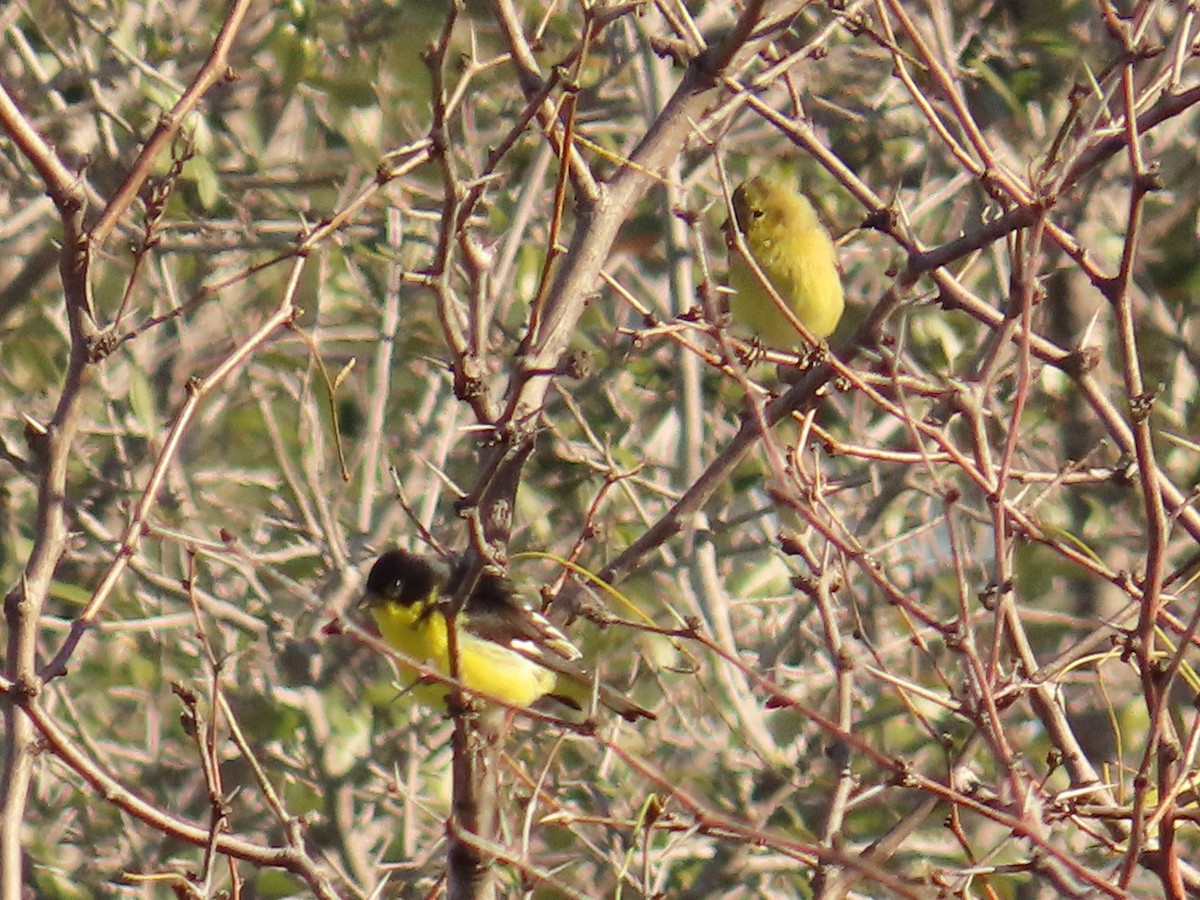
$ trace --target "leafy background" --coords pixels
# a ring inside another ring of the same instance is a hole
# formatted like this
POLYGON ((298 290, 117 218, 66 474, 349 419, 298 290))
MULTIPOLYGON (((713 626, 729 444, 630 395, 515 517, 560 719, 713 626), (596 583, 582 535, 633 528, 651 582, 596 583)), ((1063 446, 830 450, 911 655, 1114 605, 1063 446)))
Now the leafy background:
POLYGON ((590 729, 518 716, 501 746, 494 870, 503 896, 1180 896, 1200 889, 1196 824, 1196 519, 1197 41, 1196 11, 1184 3, 587 3, 167 3, 14 3, 1 10, 0 115, 0 575, 7 590, 0 867, 4 896, 429 896, 456 885, 448 856, 453 722, 405 695, 353 609, 371 559, 390 544, 424 547, 418 521, 441 545, 498 559, 563 619, 605 677, 659 714, 636 727, 600 714, 590 729), (727 189, 749 174, 780 164, 794 173, 838 237, 849 309, 827 352, 805 353, 784 373, 719 317, 727 189), (614 582, 629 603, 568 580, 561 566, 527 551, 566 557, 614 582))

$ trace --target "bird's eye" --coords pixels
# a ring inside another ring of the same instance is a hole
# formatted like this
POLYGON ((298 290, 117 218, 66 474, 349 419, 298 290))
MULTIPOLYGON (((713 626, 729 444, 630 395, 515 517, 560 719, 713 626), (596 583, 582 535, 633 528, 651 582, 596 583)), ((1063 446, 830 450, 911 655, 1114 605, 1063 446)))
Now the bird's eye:
POLYGON ((751 209, 751 216, 755 219, 759 219, 763 217, 765 213, 763 209, 751 209))

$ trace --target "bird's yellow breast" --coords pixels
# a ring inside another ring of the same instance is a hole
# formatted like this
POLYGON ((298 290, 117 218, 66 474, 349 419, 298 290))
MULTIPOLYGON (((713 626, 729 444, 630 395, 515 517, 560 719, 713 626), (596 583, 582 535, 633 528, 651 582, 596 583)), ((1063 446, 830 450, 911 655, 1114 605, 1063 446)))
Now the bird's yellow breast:
MULTIPOLYGON (((506 647, 476 637, 460 627, 457 632, 458 678, 472 691, 489 696, 513 706, 528 707, 555 688, 556 674, 506 647)), ((446 618, 438 610, 422 616, 420 606, 389 603, 373 607, 371 611, 385 641, 404 654, 429 665, 443 675, 451 675, 446 618)), ((415 679, 417 673, 406 667, 415 679)))

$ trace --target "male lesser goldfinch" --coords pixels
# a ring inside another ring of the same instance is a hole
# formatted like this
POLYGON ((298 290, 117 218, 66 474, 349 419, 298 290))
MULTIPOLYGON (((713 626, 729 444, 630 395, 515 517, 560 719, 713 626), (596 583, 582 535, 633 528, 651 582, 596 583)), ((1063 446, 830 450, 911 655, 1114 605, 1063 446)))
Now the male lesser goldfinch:
MULTIPOLYGON (((457 619, 457 679, 471 691, 516 707, 529 707, 546 696, 579 710, 581 705, 559 687, 581 695, 591 690, 592 674, 577 662, 582 653, 551 622, 519 599, 507 579, 486 570, 481 574, 457 619)), ((443 563, 397 549, 384 553, 371 568, 363 601, 372 614, 385 641, 405 655, 426 663, 443 675, 451 675, 449 639, 443 603, 451 597, 458 574, 443 563)), ((598 686, 598 700, 630 722, 642 717, 654 719, 655 714, 602 685, 598 686)))
MULTIPOLYGON (((783 180, 757 176, 739 185, 732 197, 736 225, 763 274, 804 327, 818 340, 828 337, 835 329, 845 306, 834 244, 808 199, 783 180)), ((779 349, 790 349, 800 342, 799 333, 785 316, 741 254, 731 247, 729 264, 730 312, 735 322, 752 331, 764 344, 779 349)))

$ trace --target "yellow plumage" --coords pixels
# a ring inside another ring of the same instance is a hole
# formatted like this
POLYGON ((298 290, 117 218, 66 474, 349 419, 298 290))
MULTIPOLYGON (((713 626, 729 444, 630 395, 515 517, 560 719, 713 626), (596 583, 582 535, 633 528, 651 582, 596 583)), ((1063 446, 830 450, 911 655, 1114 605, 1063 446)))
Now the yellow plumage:
MULTIPOLYGON (((834 244, 808 199, 788 185, 759 175, 741 184, 732 195, 736 224, 761 271, 781 298, 815 339, 825 339, 835 330, 844 309, 844 299, 834 244)), ((767 346, 779 349, 791 349, 801 342, 800 335, 772 298, 741 254, 731 247, 729 264, 730 310, 734 322, 749 330, 767 346)))
MULTIPOLYGON (((528 707, 554 690, 557 680, 555 673, 502 646, 476 637, 460 628, 457 635, 460 681, 470 689, 514 706, 528 707)), ((385 641, 406 655, 428 664, 443 675, 450 676, 449 644, 445 617, 439 609, 428 610, 428 604, 403 605, 390 603, 371 607, 371 611, 385 641)), ((418 674, 405 665, 409 675, 415 679, 418 674)))
MULTIPOLYGON (((444 677, 456 677, 469 691, 514 707, 530 707, 546 696, 579 711, 594 689, 600 702, 629 721, 655 717, 653 713, 602 684, 594 684, 593 673, 578 663, 581 653, 545 616, 520 601, 508 580, 487 570, 479 575, 463 609, 454 621, 457 668, 452 667, 448 624, 443 604, 455 591, 465 574, 461 566, 453 572, 444 564, 398 549, 385 552, 371 568, 363 601, 374 618, 384 640, 404 656, 428 666, 444 677)), ((396 663, 415 680, 420 673, 400 659, 396 663)), ((432 687, 432 694, 444 697, 448 691, 446 684, 432 687)))

